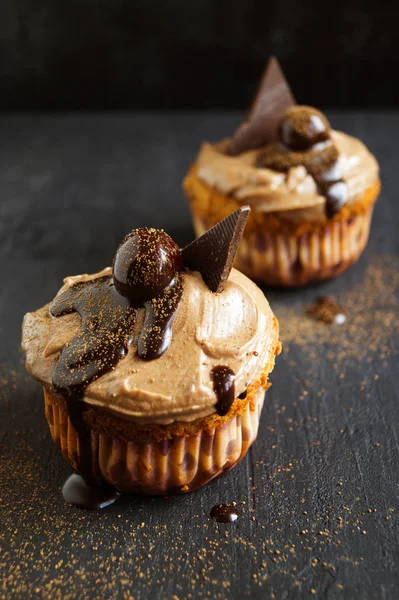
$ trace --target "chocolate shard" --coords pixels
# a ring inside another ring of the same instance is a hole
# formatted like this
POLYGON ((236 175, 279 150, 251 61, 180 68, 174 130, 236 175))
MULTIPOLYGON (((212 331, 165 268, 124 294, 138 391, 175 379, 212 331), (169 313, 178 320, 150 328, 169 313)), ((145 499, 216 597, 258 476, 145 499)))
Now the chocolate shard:
POLYGON ((238 127, 231 138, 229 154, 236 155, 277 140, 278 134, 278 125, 285 110, 292 106, 296 105, 295 99, 276 56, 271 56, 268 62, 255 98, 246 119, 238 127))
POLYGON ((205 282, 212 292, 218 293, 222 291, 231 271, 236 253, 241 240, 250 211, 250 206, 244 206, 234 212, 228 217, 219 222, 204 234, 192 242, 182 250, 183 264, 191 270, 200 272, 205 282))

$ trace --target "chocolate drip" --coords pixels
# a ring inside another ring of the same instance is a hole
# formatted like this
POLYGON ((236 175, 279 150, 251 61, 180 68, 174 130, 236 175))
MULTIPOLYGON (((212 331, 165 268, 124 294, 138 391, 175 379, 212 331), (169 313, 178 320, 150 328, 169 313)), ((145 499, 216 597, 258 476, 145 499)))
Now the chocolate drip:
MULTIPOLYGON (((113 369, 126 354, 129 346, 133 340, 132 334, 138 311, 143 305, 146 311, 143 328, 138 336, 138 354, 142 359, 151 360, 157 358, 163 354, 170 344, 172 336, 171 327, 181 299, 183 287, 181 279, 178 274, 170 285, 159 296, 140 305, 133 306, 115 290, 112 278, 107 276, 74 285, 55 298, 50 309, 51 314, 56 317, 76 312, 81 316, 82 322, 79 332, 62 351, 52 377, 54 387, 66 400, 69 418, 78 436, 79 442, 79 452, 78 469, 89 486, 95 486, 97 478, 91 442, 91 435, 84 418, 86 407, 83 401, 84 390, 93 381, 113 369)), ((98 487, 91 492, 96 498, 100 492, 98 487)), ((68 486, 68 494, 64 493, 66 499, 72 497, 68 486)), ((84 484, 79 484, 80 494, 84 484)), ((73 487, 76 489, 76 479, 73 487)))
POLYGON ((86 426, 84 419, 85 406, 82 400, 83 393, 88 384, 113 368, 126 353, 131 339, 131 332, 137 311, 129 306, 128 302, 114 290, 111 276, 106 276, 86 282, 77 283, 55 298, 50 308, 51 314, 56 317, 76 312, 81 316, 82 322, 79 332, 62 351, 52 377, 54 387, 66 400, 70 420, 78 435, 79 441, 79 471, 90 484, 95 480, 93 460, 91 449, 90 432, 86 426))
POLYGON ((216 520, 217 522, 224 523, 234 522, 238 519, 238 515, 235 503, 230 504, 218 504, 213 507, 210 512, 210 516, 216 520))
POLYGON ((326 197, 326 214, 327 218, 333 217, 342 207, 348 201, 348 190, 346 182, 342 178, 338 161, 338 154, 331 141, 322 144, 320 150, 307 165, 308 170, 315 180, 319 192, 326 197), (325 151, 326 157, 322 156, 325 151))
POLYGON ((75 312, 80 315, 82 321, 80 330, 70 343, 63 348, 58 362, 53 373, 53 383, 57 390, 66 398, 73 398, 80 397, 88 384, 113 368, 126 353, 129 342, 129 336, 136 317, 136 310, 131 308, 128 302, 115 291, 111 276, 107 276, 89 281, 77 283, 55 298, 50 308, 51 315, 58 317, 75 312))
POLYGON ((152 360, 160 357, 169 346, 172 336, 172 332, 171 328, 182 296, 182 292, 183 288, 180 276, 177 276, 172 282, 160 295, 145 303, 145 318, 143 327, 137 341, 138 355, 141 359, 148 360, 152 360))
POLYGON ((64 347, 53 373, 53 383, 55 388, 66 398, 76 399, 81 397, 87 385, 105 373, 111 370, 127 352, 128 345, 132 341, 131 332, 136 316, 137 311, 130 307, 129 303, 115 291, 111 277, 107 276, 79 283, 69 288, 54 300, 50 308, 51 313, 55 318, 75 312, 79 314, 82 320, 82 326, 77 334, 68 345, 64 347))
POLYGON ((247 390, 245 390, 240 394, 239 394, 238 398, 244 400, 242 399, 246 399, 247 395, 247 390))
POLYGON ((338 153, 331 140, 320 143, 306 152, 290 151, 281 146, 272 146, 261 155, 258 161, 258 167, 263 168, 269 168, 278 171, 286 172, 293 167, 303 165, 312 176, 317 186, 319 193, 326 197, 326 216, 330 218, 339 211, 347 201, 348 197, 348 190, 346 182, 343 180, 340 172, 338 158, 338 153))
POLYGON ((346 183, 343 179, 339 179, 332 182, 325 182, 321 181, 317 182, 319 189, 326 197, 326 214, 327 218, 333 217, 346 203, 348 199, 348 188, 346 183))
POLYGON ((219 415, 223 416, 227 414, 235 399, 235 386, 234 384, 235 374, 229 367, 222 365, 214 367, 211 372, 212 381, 214 390, 217 397, 216 410, 219 415))
POLYGON ((91 445, 91 434, 89 429, 86 425, 84 418, 86 407, 80 396, 79 395, 66 397, 67 408, 69 419, 78 435, 79 445, 78 470, 84 477, 88 485, 96 487, 97 483, 95 476, 95 466, 93 462, 93 455, 91 445))

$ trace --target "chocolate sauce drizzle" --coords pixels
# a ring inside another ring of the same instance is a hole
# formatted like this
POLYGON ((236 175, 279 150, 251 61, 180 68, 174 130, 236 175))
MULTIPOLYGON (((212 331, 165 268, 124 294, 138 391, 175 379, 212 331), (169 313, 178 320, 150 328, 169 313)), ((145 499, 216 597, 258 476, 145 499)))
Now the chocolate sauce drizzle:
POLYGON ((218 504, 213 507, 210 512, 210 516, 218 522, 223 523, 235 522, 238 518, 238 514, 235 503, 230 504, 218 504))
POLYGON ((291 167, 303 165, 312 176, 317 186, 319 193, 325 196, 326 200, 326 216, 330 218, 336 214, 348 200, 348 188, 339 170, 338 153, 330 140, 319 144, 308 152, 291 152, 280 148, 278 152, 268 153, 264 153, 260 158, 258 166, 263 168, 265 167, 280 171, 286 172, 291 167))
POLYGON ((215 393, 217 398, 216 409, 217 413, 221 416, 225 416, 228 412, 234 401, 235 397, 235 383, 234 385, 235 373, 230 368, 224 365, 214 366, 211 372, 211 376, 215 393))
POLYGON ((303 165, 314 179, 320 194, 326 197, 326 215, 328 219, 336 214, 348 200, 348 189, 340 171, 338 157, 338 152, 331 139, 329 123, 323 114, 309 107, 297 107, 288 111, 280 124, 280 143, 272 145, 263 152, 258 160, 258 168, 270 168, 277 171, 286 172, 292 167, 303 165))
POLYGON ((66 398, 73 398, 80 397, 88 384, 113 368, 126 353, 131 340, 131 333, 133 325, 136 319, 137 311, 130 306, 128 301, 117 293, 110 276, 105 276, 90 281, 77 283, 55 298, 50 307, 50 312, 55 318, 75 312, 79 314, 82 320, 80 330, 70 343, 64 347, 53 373, 53 383, 57 390, 66 398))
POLYGON ((75 312, 79 314, 82 320, 79 332, 62 351, 52 377, 53 384, 57 391, 66 399, 69 418, 79 438, 79 452, 78 469, 88 483, 93 485, 96 479, 91 448, 90 432, 84 421, 85 405, 81 399, 88 384, 113 368, 126 353, 131 339, 131 331, 136 318, 137 311, 131 308, 126 300, 115 291, 111 277, 105 276, 91 281, 77 283, 55 298, 49 310, 55 318, 75 312))
POLYGON ((326 197, 326 214, 327 218, 333 217, 346 203, 348 199, 348 188, 346 182, 341 178, 332 181, 328 181, 325 173, 324 178, 318 179, 314 178, 317 184, 320 192, 326 197))
POLYGON ((162 294, 150 300, 145 303, 145 318, 143 327, 137 341, 138 355, 142 360, 152 360, 158 358, 163 354, 170 344, 172 336, 172 326, 182 295, 182 282, 180 276, 175 278, 162 294))
POLYGON ((327 218, 333 217, 342 207, 348 201, 348 190, 346 182, 342 179, 338 159, 338 152, 330 139, 329 139, 315 147, 311 148, 311 152, 309 152, 309 157, 306 157, 304 163, 307 169, 312 176, 318 188, 319 193, 326 197, 326 214, 327 218))
MULTIPOLYGON (((51 314, 56 318, 76 311, 82 319, 80 331, 62 351, 52 377, 54 387, 66 400, 69 418, 79 438, 79 449, 78 470, 88 486, 95 486, 98 481, 98 475, 92 450, 90 429, 86 426, 84 417, 86 406, 83 401, 84 392, 87 386, 102 375, 112 370, 127 353, 129 345, 133 342, 133 329, 136 323, 138 311, 144 306, 145 310, 144 325, 137 338, 139 356, 144 359, 151 360, 162 355, 170 344, 172 335, 171 328, 182 294, 182 282, 178 274, 171 284, 156 298, 141 305, 133 306, 115 290, 112 277, 107 276, 74 285, 55 298, 50 308, 51 314)), ((100 506, 102 494, 97 487, 95 498, 87 502, 88 509, 93 502, 100 506)), ((80 498, 84 497, 88 498, 83 481, 77 493, 80 498)), ((71 498, 71 483, 64 491, 65 499, 71 498)), ((103 485, 105 497, 110 497, 109 486, 103 485)), ((73 484, 76 492, 77 479, 73 479, 73 484)))

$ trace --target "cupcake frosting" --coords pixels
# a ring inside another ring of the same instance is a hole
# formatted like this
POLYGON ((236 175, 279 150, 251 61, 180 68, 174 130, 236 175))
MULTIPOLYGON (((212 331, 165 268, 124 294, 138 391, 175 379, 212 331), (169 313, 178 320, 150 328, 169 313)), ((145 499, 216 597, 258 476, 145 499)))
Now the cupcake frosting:
MULTIPOLYGON (((112 369, 87 386, 82 399, 85 403, 101 407, 122 417, 142 423, 167 424, 176 421, 191 421, 214 413, 217 400, 213 387, 211 372, 214 367, 224 365, 233 371, 236 395, 240 394, 260 377, 265 366, 272 358, 278 338, 277 325, 267 300, 256 285, 239 272, 233 269, 223 291, 217 294, 211 292, 198 272, 187 271, 182 274, 183 293, 173 324, 173 336, 168 350, 155 360, 145 361, 138 356, 136 343, 130 343, 126 356, 112 369)), ((52 390, 52 375, 62 350, 76 335, 81 326, 81 319, 76 312, 57 317, 51 316, 49 304, 37 311, 26 315, 23 326, 23 341, 28 371, 48 388, 52 390)), ((66 278, 57 296, 78 283, 112 275, 108 267, 99 273, 66 278)))
MULTIPOLYGON (((293 166, 284 172, 258 166, 260 157, 271 147, 268 145, 233 156, 227 153, 231 141, 227 139, 215 144, 204 143, 196 160, 198 178, 212 188, 225 195, 230 196, 239 202, 250 205, 258 211, 266 213, 273 212, 283 212, 286 218, 304 217, 304 210, 308 220, 325 220, 325 211, 326 197, 321 194, 314 178, 303 165, 293 166)), ((355 203, 369 187, 373 185, 378 177, 378 164, 374 157, 360 140, 338 131, 330 131, 331 139, 338 153, 337 168, 340 174, 340 179, 346 183, 348 192, 348 204, 355 203)))

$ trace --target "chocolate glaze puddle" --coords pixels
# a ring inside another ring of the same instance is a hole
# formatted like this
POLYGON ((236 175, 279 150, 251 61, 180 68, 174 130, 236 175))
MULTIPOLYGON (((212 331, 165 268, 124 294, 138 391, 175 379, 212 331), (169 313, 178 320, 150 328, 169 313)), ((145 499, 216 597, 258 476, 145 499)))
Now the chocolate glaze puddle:
POLYGON ((95 510, 104 508, 110 505, 120 498, 120 493, 111 485, 104 483, 94 486, 88 484, 82 476, 77 474, 73 474, 68 477, 65 483, 62 491, 64 499, 67 503, 87 510, 95 510))
POLYGON ((234 522, 238 519, 238 515, 235 503, 230 504, 218 504, 213 507, 210 512, 210 516, 216 520, 217 522, 224 523, 234 522))
POLYGON ((235 373, 230 368, 224 365, 214 366, 211 372, 211 376, 215 393, 217 398, 216 409, 217 412, 221 417, 227 414, 235 399, 235 383, 234 385, 235 373))

